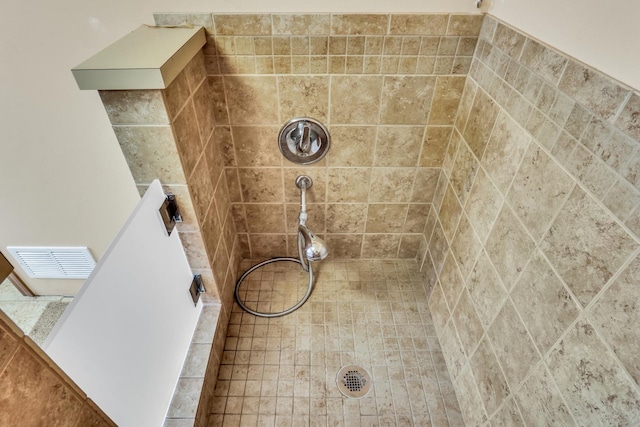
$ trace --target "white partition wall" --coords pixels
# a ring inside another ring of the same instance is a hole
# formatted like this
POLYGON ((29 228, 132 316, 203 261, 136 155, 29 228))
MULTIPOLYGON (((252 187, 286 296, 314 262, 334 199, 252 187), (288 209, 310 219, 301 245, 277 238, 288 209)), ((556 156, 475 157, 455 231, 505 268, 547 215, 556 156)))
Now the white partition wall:
POLYGON ((203 304, 194 305, 189 292, 192 275, 177 230, 168 236, 158 210, 165 199, 160 183, 156 180, 152 184, 122 229, 45 342, 44 350, 120 427, 162 426, 203 304))

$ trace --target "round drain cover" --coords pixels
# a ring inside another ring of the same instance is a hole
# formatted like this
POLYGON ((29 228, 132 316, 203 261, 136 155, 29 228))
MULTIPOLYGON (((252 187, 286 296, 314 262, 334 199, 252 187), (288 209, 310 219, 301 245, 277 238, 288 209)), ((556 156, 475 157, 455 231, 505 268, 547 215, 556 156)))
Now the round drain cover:
POLYGON ((371 388, 372 382, 370 375, 364 368, 354 365, 348 365, 341 368, 337 375, 336 380, 340 392, 347 397, 354 398, 360 398, 365 396, 371 388))

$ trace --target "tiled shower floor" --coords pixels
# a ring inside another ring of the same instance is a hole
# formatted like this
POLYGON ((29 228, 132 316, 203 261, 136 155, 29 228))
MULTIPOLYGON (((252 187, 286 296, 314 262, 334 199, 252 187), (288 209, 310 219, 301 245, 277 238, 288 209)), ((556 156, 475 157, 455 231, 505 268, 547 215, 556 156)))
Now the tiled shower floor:
MULTIPOLYGON (((412 261, 325 261, 314 264, 316 284, 310 300, 297 311, 284 317, 267 319, 244 313, 236 303, 230 322, 216 388, 210 425, 239 426, 420 426, 462 426, 463 422, 437 339, 427 304, 427 298, 417 264, 412 261), (340 368, 348 364, 358 364, 370 372, 374 387, 366 397, 360 399, 344 398, 337 388, 335 377, 340 368)), ((286 282, 297 274, 283 271, 294 263, 279 262, 260 268, 242 285, 252 289, 246 299, 261 300, 262 310, 270 305, 263 300, 276 301, 301 290, 292 285, 286 292, 270 292, 274 279, 286 282)), ((241 268, 245 270, 255 263, 245 260, 241 268)))

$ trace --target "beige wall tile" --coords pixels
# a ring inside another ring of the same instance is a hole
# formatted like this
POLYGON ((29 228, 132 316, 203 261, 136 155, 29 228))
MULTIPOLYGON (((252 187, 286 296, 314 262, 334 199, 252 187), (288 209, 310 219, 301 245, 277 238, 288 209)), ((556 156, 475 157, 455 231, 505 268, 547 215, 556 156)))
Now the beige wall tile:
POLYGON ((588 107, 605 119, 611 119, 622 105, 630 91, 622 87, 610 78, 580 64, 571 60, 567 66, 562 78, 559 83, 558 87, 568 95, 573 97, 579 102, 588 107))
POLYGON ((466 284, 469 291, 478 315, 482 323, 486 328, 490 325, 502 304, 508 295, 501 282, 485 251, 482 251, 476 263, 467 280, 466 284))
POLYGON ((535 244, 529 236, 510 208, 505 204, 497 218, 492 231, 487 240, 486 245, 487 252, 507 289, 511 289, 530 257, 535 246, 535 244))
POLYGON ((451 14, 449 18, 446 35, 457 35, 461 36, 468 35, 478 35, 480 31, 484 16, 480 15, 451 14))
POLYGON ((372 35, 377 34, 386 34, 389 21, 389 15, 383 14, 333 14, 331 17, 331 33, 334 34, 357 35, 362 34, 372 35))
POLYGON ((589 315, 595 326, 610 345, 636 383, 640 385, 640 331, 637 326, 640 318, 640 307, 638 293, 637 279, 640 275, 640 258, 636 257, 634 261, 630 264, 605 292, 592 308, 589 315))
POLYGON ((561 207, 575 185, 575 181, 567 174, 536 144, 530 144, 528 151, 525 155, 507 198, 516 213, 536 240, 540 239, 561 207))
POLYGON ((575 423, 559 392, 557 390, 551 378, 543 364, 540 364, 532 373, 519 391, 516 396, 523 417, 526 423, 531 424, 536 424, 573 426, 575 423))
POLYGON ((431 203, 435 196, 440 177, 441 168, 418 168, 417 170, 411 198, 411 203, 431 203))
POLYGON ((239 168, 238 171, 243 201, 249 203, 255 202, 284 203, 284 197, 282 179, 282 170, 278 168, 239 168))
POLYGON ((215 26, 216 35, 268 35, 272 33, 271 16, 267 14, 230 14, 226 15, 214 14, 213 18, 215 26))
POLYGON ((200 218, 204 218, 214 197, 214 187, 211 181, 205 157, 201 156, 192 173, 188 180, 191 196, 196 214, 200 218))
POLYGON ((438 76, 433 97, 431 109, 429 115, 429 125, 453 125, 460 100, 465 84, 466 76, 438 76))
POLYGON ((512 180, 516 173, 519 163, 529 144, 530 138, 515 122, 502 113, 501 113, 497 120, 495 128, 487 145, 486 153, 482 159, 482 164, 496 186, 505 195, 512 180))
POLYGON ((452 171, 450 179, 451 186, 454 190, 461 204, 464 205, 468 196, 477 172, 480 166, 467 144, 463 142, 459 145, 452 171))
POLYGON ((225 91, 234 95, 227 98, 227 104, 229 111, 231 125, 258 124, 280 124, 280 120, 278 115, 277 92, 276 78, 272 76, 245 76, 241 77, 235 76, 225 76, 224 81, 225 91))
POLYGON ((192 269, 202 269, 211 267, 207 256, 207 250, 200 234, 196 232, 180 232, 179 235, 187 257, 189 264, 192 269))
POLYGON ((327 233, 360 233, 364 232, 367 219, 367 204, 327 204, 326 219, 327 233))
POLYGON ((375 124, 378 122, 380 95, 382 88, 382 77, 378 76, 333 76, 331 84, 331 113, 330 122, 333 124, 375 124), (358 94, 358 97, 350 97, 350 102, 345 102, 345 94, 358 94))
POLYGON ((527 39, 520 59, 522 63, 530 68, 542 77, 553 84, 557 84, 564 70, 567 60, 565 57, 531 39, 527 39))
POLYGON ((449 242, 452 242, 456 230, 462 213, 462 207, 459 202, 452 187, 449 184, 446 189, 440 209, 439 215, 443 230, 446 237, 449 242))
POLYGON ((508 55, 514 58, 519 58, 520 54, 522 51, 526 38, 524 35, 508 27, 501 23, 498 23, 493 39, 495 46, 504 51, 508 55))
POLYGON ((362 256, 364 258, 376 259, 397 258, 400 241, 400 235, 392 234, 365 234, 363 243, 362 256))
MULTIPOLYGON (((462 347, 467 355, 472 355, 484 333, 482 325, 478 318, 468 291, 463 289, 457 304, 453 310, 452 314, 452 318, 456 326, 462 347)), ((476 353, 480 359, 477 361, 476 366, 472 363, 472 368, 484 368, 489 364, 487 360, 488 354, 493 352, 488 348, 483 348, 482 343, 476 353)), ((497 402, 493 408, 487 408, 489 414, 502 402, 497 402)), ((493 371, 498 371, 496 360, 495 367, 490 368, 493 371)), ((503 390, 503 399, 506 394, 503 390)), ((482 386, 480 389, 482 394, 482 386)))
POLYGON ((463 135, 472 150, 477 158, 481 159, 490 136, 499 110, 494 101, 488 97, 484 91, 478 91, 475 98, 469 115, 469 119, 464 130, 463 135))
POLYGON ((416 166, 422 145, 424 130, 424 126, 379 126, 377 134, 374 166, 401 167, 411 167, 416 166))
POLYGON ((546 359, 549 369, 578 424, 597 422, 603 424, 629 424, 640 416, 640 394, 610 354, 590 323, 582 321, 573 327, 569 333, 556 347, 546 359), (607 398, 616 395, 615 399, 607 398))
POLYGON ((495 320, 487 332, 510 388, 515 389, 525 377, 529 371, 540 358, 533 343, 530 339, 523 324, 519 319, 515 309, 508 299, 498 314, 495 320))
POLYGON ((477 258, 481 251, 482 246, 471 226, 465 214, 463 213, 455 236, 451 246, 454 253, 462 274, 465 278, 467 277, 474 265, 477 258))
POLYGON ((360 234, 327 234, 326 238, 327 244, 331 249, 331 255, 334 259, 349 258, 361 258, 361 252, 362 242, 363 236, 360 234))
POLYGON ((376 138, 377 127, 373 126, 331 126, 330 130, 331 138, 331 149, 327 155, 329 166, 371 166, 373 162, 376 138))
POLYGON ((451 311, 453 311, 464 288, 464 281, 453 255, 450 251, 446 256, 439 277, 444 299, 451 311))
POLYGON ((447 25, 448 16, 443 14, 391 14, 390 30, 390 34, 407 34, 430 35, 436 35, 445 34, 447 25))
POLYGON ((380 122, 384 124, 424 124, 428 117, 435 85, 435 79, 430 76, 400 76, 396 77, 388 76, 384 78, 384 85, 382 92, 380 122))
POLYGON ((588 304, 621 265, 638 246, 625 231, 582 190, 576 187, 541 243, 541 247, 563 279, 583 305, 588 304), (605 235, 599 230, 608 230, 605 235), (576 257, 574 253, 585 254, 576 257), (580 234, 574 231, 580 229, 580 234))
POLYGON ((447 126, 427 126, 423 145, 419 162, 419 166, 424 167, 441 167, 443 164, 445 156, 451 136, 452 128, 447 126))
POLYGON ((193 104, 189 101, 178 116, 173 120, 173 127, 175 135, 175 144, 177 147, 181 162, 185 171, 185 175, 189 178, 203 150, 204 145, 200 139, 199 128, 193 104))
POLYGON ((235 151, 235 159, 239 167, 273 167, 282 166, 282 161, 283 157, 277 147, 276 141, 278 137, 279 127, 275 126, 233 126, 231 129, 235 151))
POLYGON ((371 176, 371 187, 369 191, 369 202, 409 202, 411 197, 411 189, 415 179, 416 171, 414 168, 373 168, 371 176))
POLYGON ((545 354, 577 317, 579 313, 578 307, 567 290, 539 251, 536 251, 521 276, 512 292, 512 299, 541 354, 545 354))
POLYGON ((328 168, 327 202, 367 202, 369 198, 369 185, 371 174, 371 168, 328 168))
POLYGON ((158 90, 128 90, 126 91, 99 91, 100 96, 108 116, 112 125, 133 125, 146 124, 165 125, 169 124, 169 119, 162 95, 162 91, 158 90))
POLYGON ((285 216, 284 205, 280 204, 245 204, 247 222, 249 233, 285 233, 285 216))
POLYGON ((270 258, 280 256, 283 254, 287 253, 287 247, 286 236, 283 234, 249 234, 251 253, 251 257, 260 259, 265 258, 270 258))
POLYGON ((631 96, 625 105, 621 113, 616 120, 616 125, 630 136, 636 140, 640 140, 640 95, 637 93, 632 93, 631 96))
POLYGON ((423 239, 423 235, 406 235, 406 234, 402 236, 398 253, 398 259, 415 259, 423 239))
POLYGON ((474 378, 471 371, 471 369, 468 364, 462 370, 455 383, 456 389, 459 390, 459 394, 460 406, 464 420, 466 425, 481 425, 488 419, 483 407, 482 399, 477 390, 474 378))
POLYGON ((272 14, 273 30, 273 34, 296 35, 313 34, 322 35, 329 34, 331 21, 330 14, 272 14))
POLYGON ((186 180, 178 154, 171 129, 167 126, 115 126, 114 131, 136 183, 150 183, 157 178, 163 183, 174 184, 185 184, 186 180))
POLYGON ((479 393, 488 414, 493 414, 511 393, 510 389, 503 375, 497 359, 486 336, 480 343, 474 355, 470 358, 469 363, 475 378, 478 385, 479 393))
POLYGON ((503 201, 502 197, 482 168, 479 168, 472 188, 465 206, 465 210, 470 222, 478 234, 481 240, 485 241, 501 208, 503 201))
POLYGON ((278 91, 280 102, 280 116, 284 121, 303 116, 314 118, 324 123, 328 120, 329 96, 329 76, 278 76, 278 91))
POLYGON ((368 208, 365 232, 368 233, 396 233, 401 232, 405 222, 408 206, 407 204, 370 204, 368 208))

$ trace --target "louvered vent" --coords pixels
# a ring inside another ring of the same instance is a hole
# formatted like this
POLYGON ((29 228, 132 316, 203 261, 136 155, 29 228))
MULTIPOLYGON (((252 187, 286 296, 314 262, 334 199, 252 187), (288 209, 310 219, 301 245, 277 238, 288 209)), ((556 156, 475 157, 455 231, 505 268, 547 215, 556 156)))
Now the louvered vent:
POLYGON ((8 247, 9 252, 11 253, 31 278, 64 279, 87 279, 95 265, 95 261, 92 256, 87 247, 8 247))

